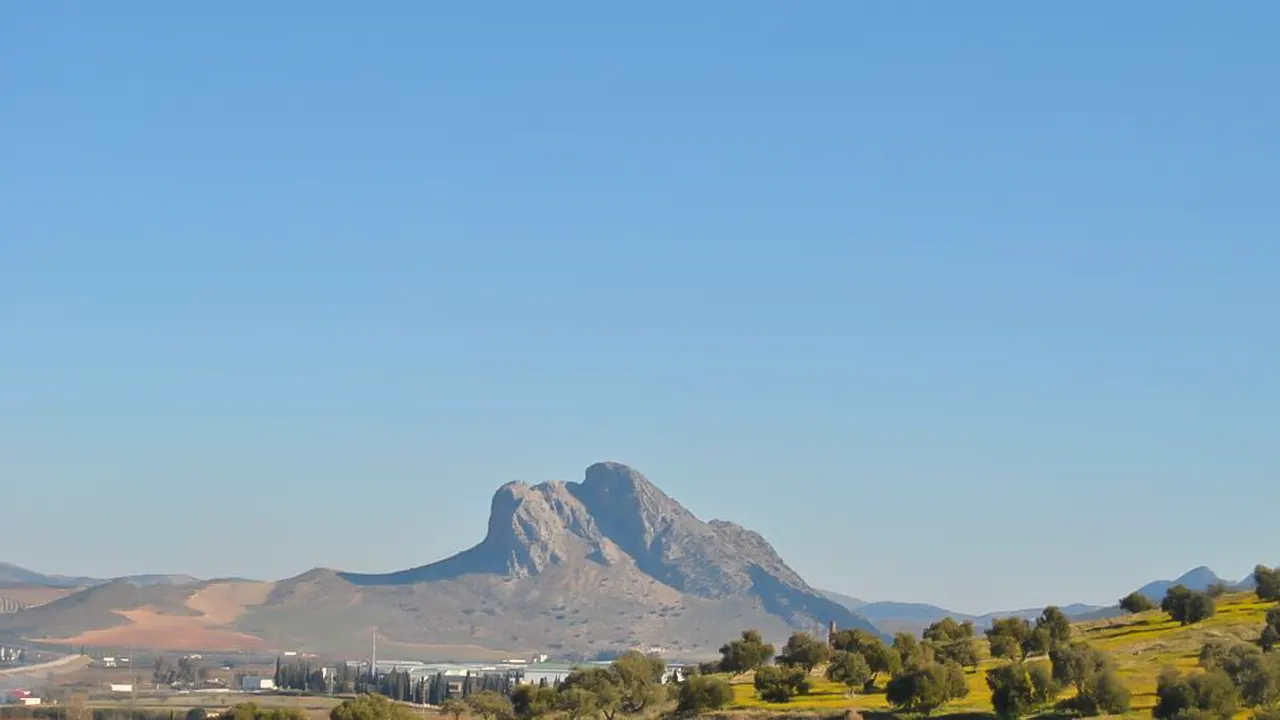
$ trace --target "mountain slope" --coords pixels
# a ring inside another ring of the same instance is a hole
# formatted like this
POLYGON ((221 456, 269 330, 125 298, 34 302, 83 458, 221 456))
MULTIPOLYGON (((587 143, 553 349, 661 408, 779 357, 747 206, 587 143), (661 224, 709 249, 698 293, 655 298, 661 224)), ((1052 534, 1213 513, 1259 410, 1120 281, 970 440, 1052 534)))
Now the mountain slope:
POLYGON ((1157 603, 1161 601, 1169 589, 1177 585, 1182 585, 1191 590, 1203 591, 1215 584, 1224 582, 1217 574, 1208 567, 1200 566, 1189 571, 1173 580, 1160 580, 1151 582, 1139 588, 1137 592, 1157 603))
MULTIPOLYGON (((735 614, 753 618, 756 623, 813 629, 833 620, 840 626, 875 630, 871 623, 812 588, 781 559, 769 543, 758 534, 726 521, 702 521, 647 480, 641 473, 618 463, 598 463, 588 468, 582 483, 551 482, 532 486, 519 482, 502 486, 493 499, 487 535, 479 544, 445 560, 396 573, 380 574, 338 573, 337 578, 364 588, 404 588, 421 583, 496 584, 512 595, 553 593, 570 580, 562 570, 570 568, 613 580, 595 589, 653 586, 654 593, 668 595, 668 603, 697 609, 700 614, 722 601, 736 607, 735 614)), ((586 597, 570 592, 564 599, 567 605, 583 605, 586 597)), ((627 596, 616 592, 606 596, 616 603, 627 601, 627 596)), ((715 640, 704 632, 697 634, 708 644, 715 640)), ((495 595, 499 587, 490 587, 484 592, 495 595)))
POLYGON ((483 659, 532 652, 583 658, 611 655, 630 648, 660 646, 676 657, 704 658, 745 628, 756 628, 779 645, 795 629, 821 631, 828 622, 875 631, 868 621, 813 589, 783 561, 763 537, 730 522, 700 520, 634 470, 613 462, 590 466, 582 482, 507 483, 494 494, 486 536, 477 545, 438 562, 388 574, 360 574, 318 569, 275 583, 217 581, 188 585, 139 586, 123 581, 94 586, 49 603, 0 617, 0 633, 64 644, 95 644, 189 650, 286 648, 343 655, 366 652, 374 632, 387 652, 440 659, 483 659))

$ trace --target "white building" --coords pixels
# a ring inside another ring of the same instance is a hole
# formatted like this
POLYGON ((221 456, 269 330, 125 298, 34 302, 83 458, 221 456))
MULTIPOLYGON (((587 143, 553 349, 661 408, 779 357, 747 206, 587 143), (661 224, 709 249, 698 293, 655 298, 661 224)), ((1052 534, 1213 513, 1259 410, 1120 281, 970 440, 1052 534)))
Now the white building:
POLYGON ((119 692, 124 693, 133 691, 133 683, 112 683, 108 685, 110 692, 119 692))
POLYGON ((241 689, 247 691, 251 691, 274 690, 276 686, 273 678, 254 676, 244 676, 241 681, 241 689))
POLYGON ((578 666, 566 663, 537 662, 527 665, 521 670, 521 682, 525 684, 540 684, 545 682, 548 686, 553 686, 563 680, 578 666))

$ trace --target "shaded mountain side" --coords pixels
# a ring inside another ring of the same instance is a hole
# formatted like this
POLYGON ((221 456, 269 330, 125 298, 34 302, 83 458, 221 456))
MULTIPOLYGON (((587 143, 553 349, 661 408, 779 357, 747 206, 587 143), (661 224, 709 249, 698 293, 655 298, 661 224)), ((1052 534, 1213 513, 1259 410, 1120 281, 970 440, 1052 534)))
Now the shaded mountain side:
POLYGON ((856 610, 862 606, 867 604, 867 601, 858 598, 833 591, 825 590, 819 590, 819 592, 829 599, 851 610, 856 610))
MULTIPOLYGON (((823 596, 791 569, 761 535, 721 520, 702 521, 630 467, 616 463, 598 463, 587 468, 583 482, 507 483, 493 497, 486 536, 478 545, 442 561, 402 571, 383 574, 338 573, 337 577, 359 587, 386 587, 459 581, 477 576, 508 581, 531 579, 536 587, 549 582, 536 580, 559 568, 591 569, 615 568, 622 573, 635 573, 679 593, 705 600, 739 600, 758 606, 791 626, 809 629, 833 621, 843 627, 876 628, 855 612, 823 596)), ((626 598, 614 597, 611 602, 624 602, 626 598)))

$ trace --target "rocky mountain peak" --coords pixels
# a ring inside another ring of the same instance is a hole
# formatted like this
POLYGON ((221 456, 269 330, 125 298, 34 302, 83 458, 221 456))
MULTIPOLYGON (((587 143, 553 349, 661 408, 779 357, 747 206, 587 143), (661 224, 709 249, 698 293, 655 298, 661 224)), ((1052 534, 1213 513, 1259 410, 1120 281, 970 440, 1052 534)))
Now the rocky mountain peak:
POLYGON ((615 462, 600 462, 591 465, 586 470, 584 479, 581 485, 585 488, 590 488, 595 492, 632 497, 654 492, 660 492, 643 474, 624 464, 615 462))
POLYGON ((814 621, 836 621, 841 625, 872 629, 869 623, 818 593, 794 572, 761 535, 725 521, 702 521, 651 483, 642 473, 618 462, 591 464, 581 482, 505 483, 494 493, 486 538, 473 548, 436 563, 396 573, 377 576, 346 574, 342 577, 358 584, 403 584, 480 575, 513 579, 534 578, 554 567, 588 570, 586 564, 623 568, 682 593, 708 600, 745 600, 790 623, 808 627, 814 621))

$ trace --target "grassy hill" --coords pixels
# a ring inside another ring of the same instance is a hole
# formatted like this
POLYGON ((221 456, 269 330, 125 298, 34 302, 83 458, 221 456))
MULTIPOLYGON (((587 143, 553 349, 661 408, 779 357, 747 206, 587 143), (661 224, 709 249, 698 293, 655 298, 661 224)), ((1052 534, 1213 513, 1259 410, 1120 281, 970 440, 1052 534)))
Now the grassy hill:
MULTIPOLYGON (((1251 641, 1258 639, 1266 610, 1274 604, 1261 602, 1252 594, 1240 593, 1219 598, 1217 614, 1203 623, 1182 627, 1159 610, 1073 625, 1073 637, 1106 652, 1114 659, 1120 675, 1133 693, 1132 709, 1127 717, 1148 717, 1156 702, 1155 692, 1157 677, 1163 668, 1170 666, 1186 671, 1197 668, 1199 651, 1206 642, 1219 638, 1233 638, 1251 641)), ((765 703, 756 697, 750 676, 734 679, 734 707, 741 710, 814 711, 825 713, 838 709, 887 710, 889 706, 882 691, 849 697, 844 687, 815 677, 812 692, 784 704, 765 703)), ((984 660, 978 670, 967 674, 970 690, 968 697, 945 706, 935 714, 942 715, 991 711, 990 693, 985 680, 985 671, 997 663, 987 656, 986 643, 979 638, 984 660)), ((1244 710, 1238 717, 1247 718, 1252 714, 1244 710)), ((1044 658, 1031 662, 1048 662, 1044 658)))

